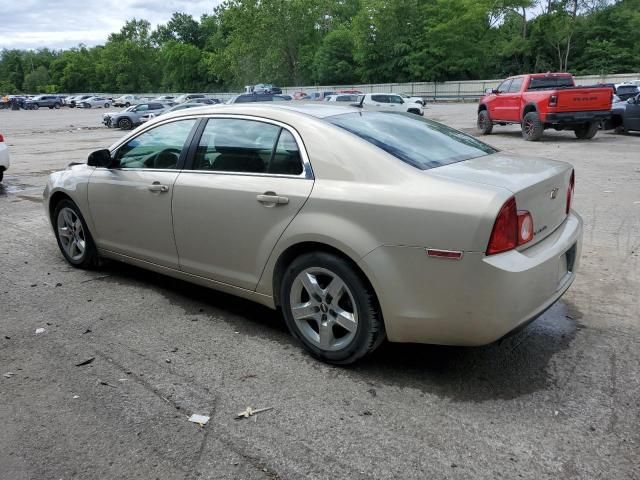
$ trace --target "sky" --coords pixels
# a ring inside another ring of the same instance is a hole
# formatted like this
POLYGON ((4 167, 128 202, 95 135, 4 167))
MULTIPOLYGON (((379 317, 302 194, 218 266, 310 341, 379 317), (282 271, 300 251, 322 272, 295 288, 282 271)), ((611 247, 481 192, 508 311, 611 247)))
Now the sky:
POLYGON ((90 46, 105 43, 109 34, 120 30, 126 20, 133 18, 149 20, 154 28, 158 23, 166 23, 176 11, 191 14, 197 19, 204 13, 211 13, 220 0, 27 0, 0 0, 0 49, 35 49, 45 47, 52 49, 70 48, 81 43, 90 46))

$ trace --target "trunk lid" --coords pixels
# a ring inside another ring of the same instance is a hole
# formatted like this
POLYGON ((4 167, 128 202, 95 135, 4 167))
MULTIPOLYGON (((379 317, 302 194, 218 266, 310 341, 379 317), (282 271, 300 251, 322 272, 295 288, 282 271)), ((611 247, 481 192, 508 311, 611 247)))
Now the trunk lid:
POLYGON ((566 217, 566 197, 573 168, 569 163, 533 157, 514 156, 504 153, 497 153, 428 170, 428 174, 446 178, 501 187, 513 193, 515 197, 518 210, 528 210, 532 215, 535 235, 533 239, 521 248, 527 248, 544 239, 563 223, 566 217))
POLYGON ((578 88, 560 89, 554 91, 552 95, 558 95, 557 106, 548 110, 551 112, 565 112, 588 111, 607 110, 611 109, 612 91, 610 88, 578 88))

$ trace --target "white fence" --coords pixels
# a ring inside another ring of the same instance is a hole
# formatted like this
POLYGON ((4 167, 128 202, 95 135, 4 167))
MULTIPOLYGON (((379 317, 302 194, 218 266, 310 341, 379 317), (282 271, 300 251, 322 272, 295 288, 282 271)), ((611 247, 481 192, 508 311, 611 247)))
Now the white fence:
MULTIPOLYGON (((283 94, 292 95, 296 92, 316 92, 346 90, 357 90, 364 93, 404 93, 425 98, 431 101, 455 101, 476 100, 483 95, 485 89, 497 87, 503 79, 494 79, 490 80, 455 81, 441 82, 425 82, 370 84, 336 85, 282 87, 283 94)), ((575 77, 576 84, 585 86, 600 83, 621 83, 640 80, 640 73, 634 73, 611 75, 601 75, 579 76, 575 77)), ((207 96, 225 101, 238 93, 220 92, 216 93, 208 92, 201 92, 207 96)), ((145 93, 140 96, 150 99, 167 93, 145 93)), ((183 93, 174 93, 170 95, 178 96, 183 93)), ((118 94, 111 95, 106 94, 115 98, 118 94)))
MULTIPOLYGON (((333 85, 315 86, 287 87, 282 89, 285 94, 291 94, 302 91, 307 92, 319 91, 356 90, 366 93, 379 93, 383 92, 402 93, 423 97, 432 101, 444 100, 463 101, 467 99, 474 100, 483 95, 486 88, 496 88, 503 79, 495 79, 491 80, 453 81, 437 83, 433 82, 423 82, 376 84, 333 85)), ((577 85, 593 85, 599 83, 622 83, 640 79, 640 73, 632 73, 628 74, 606 75, 576 76, 575 80, 577 85)))

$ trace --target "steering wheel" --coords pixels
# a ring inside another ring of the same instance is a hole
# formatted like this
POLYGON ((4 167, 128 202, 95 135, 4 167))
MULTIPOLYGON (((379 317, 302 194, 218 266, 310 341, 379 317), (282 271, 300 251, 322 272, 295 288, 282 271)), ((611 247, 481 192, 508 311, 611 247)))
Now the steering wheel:
POLYGON ((170 169, 176 167, 179 160, 181 151, 176 148, 168 148, 161 151, 144 161, 146 168, 170 169))

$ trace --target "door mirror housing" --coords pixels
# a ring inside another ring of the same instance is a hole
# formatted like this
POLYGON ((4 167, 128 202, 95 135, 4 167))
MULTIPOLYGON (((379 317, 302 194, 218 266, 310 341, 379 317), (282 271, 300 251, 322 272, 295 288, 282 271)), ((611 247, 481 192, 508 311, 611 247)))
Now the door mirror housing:
POLYGON ((88 158, 87 165, 95 167, 100 167, 109 168, 112 163, 112 159, 110 151, 107 149, 101 149, 91 153, 88 158))

